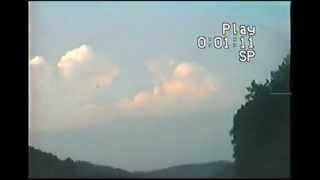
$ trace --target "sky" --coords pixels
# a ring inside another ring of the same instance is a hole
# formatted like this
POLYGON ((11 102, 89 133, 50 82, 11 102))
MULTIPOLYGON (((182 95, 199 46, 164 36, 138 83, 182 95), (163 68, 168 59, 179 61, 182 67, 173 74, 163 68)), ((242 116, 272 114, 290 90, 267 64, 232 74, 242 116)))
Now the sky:
POLYGON ((270 71, 277 69, 286 55, 290 53, 290 2, 276 2, 29 2, 29 145, 54 154, 63 159, 70 156, 73 160, 83 160, 95 163, 117 167, 132 171, 158 169, 181 164, 198 163, 221 160, 233 161, 230 131, 233 124, 233 117, 236 111, 245 101, 246 89, 252 80, 262 83, 270 77, 270 71), (207 48, 199 49, 197 45, 197 37, 201 35, 208 36, 222 35, 222 22, 248 25, 257 27, 254 39, 256 56, 248 63, 239 62, 238 48, 222 49, 207 48))

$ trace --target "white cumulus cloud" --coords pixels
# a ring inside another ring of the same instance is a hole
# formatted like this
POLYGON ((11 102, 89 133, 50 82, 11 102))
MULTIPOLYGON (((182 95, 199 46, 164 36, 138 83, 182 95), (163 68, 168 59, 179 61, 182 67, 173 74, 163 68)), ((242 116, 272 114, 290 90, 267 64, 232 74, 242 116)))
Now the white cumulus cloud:
POLYGON ((107 89, 111 87, 114 80, 119 74, 120 71, 117 65, 113 65, 110 58, 105 57, 105 55, 100 56, 94 52, 93 48, 86 45, 81 45, 80 47, 69 50, 60 58, 57 64, 53 64, 42 56, 36 56, 29 61, 30 67, 30 79, 29 83, 30 95, 30 129, 35 131, 40 130, 50 131, 85 127, 96 122, 103 112, 100 107, 95 105, 97 99, 101 98, 103 94, 108 93, 107 89))
POLYGON ((78 48, 73 49, 69 51, 63 56, 61 58, 57 65, 62 72, 65 77, 67 77, 71 75, 74 69, 74 68, 83 63, 92 59, 94 55, 93 51, 92 50, 89 46, 84 44, 85 45, 82 45, 78 48))
POLYGON ((30 60, 30 65, 40 65, 46 63, 46 59, 45 61, 44 57, 40 56, 36 56, 30 60))

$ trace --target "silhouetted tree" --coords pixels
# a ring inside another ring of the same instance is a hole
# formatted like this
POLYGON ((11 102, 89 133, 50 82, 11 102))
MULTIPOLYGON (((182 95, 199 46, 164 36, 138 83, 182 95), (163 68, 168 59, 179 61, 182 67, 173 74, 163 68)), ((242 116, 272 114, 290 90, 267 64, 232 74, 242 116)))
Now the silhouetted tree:
POLYGON ((253 80, 250 87, 247 87, 248 93, 245 97, 247 102, 239 108, 234 116, 234 125, 230 132, 233 138, 232 143, 234 148, 235 168, 237 175, 241 177, 289 177, 289 172, 290 162, 289 155, 290 151, 289 146, 290 139, 289 138, 289 115, 290 91, 289 85, 290 67, 290 56, 288 55, 283 61, 276 71, 271 72, 271 81, 267 80, 264 84, 258 84, 253 80))

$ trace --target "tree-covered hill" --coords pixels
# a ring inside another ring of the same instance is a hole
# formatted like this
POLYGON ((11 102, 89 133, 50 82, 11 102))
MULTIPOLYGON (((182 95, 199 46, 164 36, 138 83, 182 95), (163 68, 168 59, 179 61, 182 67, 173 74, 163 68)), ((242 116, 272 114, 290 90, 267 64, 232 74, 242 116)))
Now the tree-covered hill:
POLYGON ((157 170, 142 172, 136 172, 137 175, 143 178, 216 178, 229 177, 233 177, 232 171, 232 167, 233 163, 232 162, 224 161, 216 161, 214 162, 213 162, 197 164, 179 165, 157 170))
POLYGON ((50 153, 44 152, 29 146, 29 177, 32 178, 130 178, 134 177, 134 175, 125 170, 114 168, 107 166, 95 165, 91 163, 83 161, 74 161, 70 158, 63 160, 58 159, 58 157, 50 153))
POLYGON ((122 169, 118 169, 107 166, 96 165, 88 162, 82 161, 74 161, 70 158, 64 159, 66 160, 61 160, 56 156, 50 153, 44 152, 29 146, 29 177, 32 178, 204 178, 227 177, 233 177, 233 163, 225 161, 220 161, 198 164, 179 165, 157 170, 152 171, 136 172, 130 172, 122 169))

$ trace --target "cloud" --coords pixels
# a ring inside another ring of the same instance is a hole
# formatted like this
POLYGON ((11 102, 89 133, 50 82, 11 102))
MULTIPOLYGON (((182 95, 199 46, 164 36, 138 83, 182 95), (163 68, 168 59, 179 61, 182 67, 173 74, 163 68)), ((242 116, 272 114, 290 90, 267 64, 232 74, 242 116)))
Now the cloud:
POLYGON ((37 56, 30 60, 32 78, 31 85, 31 127, 34 130, 44 130, 48 131, 70 129, 86 127, 93 125, 100 121, 106 121, 134 116, 159 115, 170 112, 177 113, 179 109, 183 112, 192 110, 197 106, 197 102, 202 100, 214 94, 217 86, 209 72, 202 66, 198 64, 189 62, 182 62, 174 58, 167 58, 153 59, 145 64, 147 69, 151 75, 152 85, 148 88, 139 90, 135 94, 113 101, 109 101, 102 99, 107 93, 113 82, 120 72, 120 68, 112 63, 110 58, 96 54, 93 49, 84 45, 66 52, 60 59, 58 66, 50 63, 43 56, 37 56), (69 64, 67 67, 60 64, 69 64), (42 76, 47 73, 48 75, 42 76))
POLYGON ((46 63, 46 60, 41 56, 36 56, 30 60, 30 65, 40 65, 46 63))
POLYGON ((186 77, 191 75, 192 73, 193 68, 190 64, 184 63, 180 63, 182 64, 177 65, 174 72, 175 76, 181 78, 186 78, 186 77))
POLYGON ((167 59, 167 63, 163 63, 163 57, 160 62, 160 60, 147 63, 147 68, 151 73, 153 78, 154 86, 151 88, 137 92, 132 98, 123 99, 116 104, 119 108, 134 109, 144 107, 150 107, 156 105, 173 105, 177 100, 188 101, 193 103, 195 99, 199 99, 203 97, 211 95, 216 89, 216 87, 210 75, 205 68, 197 64, 188 62, 184 62, 176 63, 176 60, 172 58, 167 59))
POLYGON ((35 130, 44 130, 48 131, 86 127, 91 124, 93 124, 97 121, 102 119, 105 109, 95 104, 104 94, 108 93, 107 89, 111 87, 114 80, 119 74, 120 70, 118 66, 113 64, 110 58, 95 53, 93 49, 87 45, 81 45, 80 47, 69 50, 60 58, 57 64, 53 64, 42 56, 36 56, 29 61, 30 67, 30 79, 29 83, 30 95, 30 113, 31 120, 30 125, 30 129, 35 130))
POLYGON ((148 71, 151 73, 153 82, 156 83, 157 83, 160 81, 164 81, 169 78, 170 78, 171 73, 173 72, 173 68, 176 66, 176 62, 178 61, 176 58, 163 56, 164 57, 153 58, 148 61, 145 65, 148 71))
POLYGON ((41 56, 35 56, 35 57, 30 60, 29 59, 30 75, 30 82, 33 86, 31 87, 36 87, 40 85, 45 83, 45 81, 49 79, 49 74, 51 69, 50 66, 45 58, 41 56))
POLYGON ((48 80, 50 80, 51 77, 54 70, 52 67, 43 56, 36 56, 29 61, 30 73, 30 80, 33 84, 34 87, 44 86, 46 85, 48 80))
POLYGON ((69 77, 72 73, 74 69, 75 68, 85 62, 90 60, 94 57, 94 53, 93 52, 89 46, 84 44, 85 45, 82 45, 78 48, 73 49, 69 51, 63 56, 61 58, 57 65, 62 72, 65 77, 69 77))
POLYGON ((107 88, 111 87, 113 80, 118 76, 120 71, 118 66, 112 64, 110 59, 104 56, 102 57, 98 56, 90 46, 84 44, 77 48, 67 51, 65 55, 61 57, 57 65, 62 75, 64 84, 63 86, 67 88, 79 99, 89 99, 94 97, 98 90, 103 90, 107 88))

